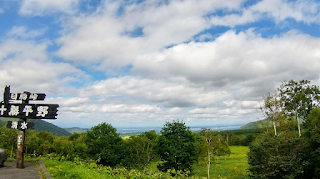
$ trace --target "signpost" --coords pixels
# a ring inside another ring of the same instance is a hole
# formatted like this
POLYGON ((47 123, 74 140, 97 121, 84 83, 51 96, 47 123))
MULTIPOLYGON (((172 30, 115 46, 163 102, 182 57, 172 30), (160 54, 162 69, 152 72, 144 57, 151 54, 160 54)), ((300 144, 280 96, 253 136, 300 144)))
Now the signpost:
POLYGON ((33 129, 34 123, 30 122, 27 122, 27 119, 56 119, 57 113, 58 104, 29 104, 29 100, 44 100, 46 96, 44 93, 32 93, 28 92, 20 93, 10 93, 10 86, 6 86, 4 91, 3 100, 0 104, 0 117, 20 118, 20 121, 8 121, 7 128, 18 129, 17 146, 17 168, 24 168, 24 154, 25 132, 26 129, 33 129), (10 103, 10 100, 21 100, 21 103, 10 103))

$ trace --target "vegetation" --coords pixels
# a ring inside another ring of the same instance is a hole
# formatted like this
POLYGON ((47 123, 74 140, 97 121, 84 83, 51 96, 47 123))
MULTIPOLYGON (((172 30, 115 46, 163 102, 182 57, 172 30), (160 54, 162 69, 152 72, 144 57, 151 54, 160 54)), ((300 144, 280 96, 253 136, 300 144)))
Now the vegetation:
MULTIPOLYGON (((210 129, 204 129, 200 132, 191 132, 184 122, 180 121, 167 122, 162 129, 160 135, 153 130, 122 138, 112 124, 102 123, 83 133, 76 133, 66 136, 57 136, 50 132, 26 130, 25 156, 34 158, 45 157, 44 163, 54 178, 202 178, 300 178, 320 178, 320 110, 317 87, 309 86, 307 82, 300 82, 304 86, 299 88, 299 83, 294 83, 294 90, 299 89, 295 94, 290 92, 292 80, 289 84, 285 83, 274 93, 265 95, 261 111, 269 118, 256 123, 259 128, 255 129, 249 129, 215 132, 210 129), (302 99, 305 103, 294 99, 302 99), (296 106, 294 110, 288 106, 296 106), (297 102, 301 105, 291 104, 297 102), (301 128, 296 124, 301 123, 301 128)), ((6 128, 5 124, 0 123, 0 147, 5 149, 11 158, 16 156, 16 144, 17 130, 6 128)))
POLYGON ((169 169, 173 169, 183 171, 191 171, 191 167, 193 163, 197 160, 198 156, 195 145, 194 146, 195 139, 188 127, 185 126, 185 123, 178 121, 174 121, 171 123, 167 122, 161 131, 162 136, 159 136, 157 143, 157 152, 163 162, 158 165, 158 169, 162 171, 166 171, 169 169))
POLYGON ((262 106, 262 110, 271 120, 273 124, 273 130, 269 128, 268 120, 261 124, 265 125, 265 132, 257 137, 251 144, 248 154, 249 171, 251 172, 250 177, 253 178, 319 178, 320 174, 319 166, 320 138, 320 131, 318 127, 320 123, 320 119, 319 96, 320 92, 316 86, 309 86, 309 81, 303 80, 298 83, 292 80, 289 82, 285 82, 277 89, 280 91, 280 95, 268 95, 264 99, 264 105, 262 106), (305 120, 303 124, 305 129, 301 131, 299 117, 303 117, 305 120), (297 121, 291 119, 295 116, 297 121))

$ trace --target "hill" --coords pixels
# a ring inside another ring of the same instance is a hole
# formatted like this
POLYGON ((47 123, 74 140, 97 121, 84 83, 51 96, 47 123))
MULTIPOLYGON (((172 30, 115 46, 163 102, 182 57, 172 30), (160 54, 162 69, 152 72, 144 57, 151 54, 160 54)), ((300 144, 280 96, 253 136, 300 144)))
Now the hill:
MULTIPOLYGON (((68 136, 72 134, 66 131, 66 130, 46 121, 38 119, 31 119, 27 121, 29 122, 33 122, 34 124, 34 130, 37 131, 42 131, 49 132, 56 136, 68 136)), ((7 121, 18 121, 18 119, 16 118, 0 118, 1 123, 7 123, 7 121)))
MULTIPOLYGON (((254 122, 250 122, 245 125, 239 128, 242 129, 255 129, 256 127, 259 128, 263 128, 262 124, 261 123, 261 122, 265 122, 269 120, 270 119, 265 119, 257 121, 254 122)), ((299 119, 300 124, 302 124, 304 121, 304 119, 300 118, 299 119)), ((272 127, 272 123, 270 120, 270 124, 269 127, 272 127)), ((291 120, 291 119, 292 118, 288 117, 287 120, 291 120)), ((292 120, 296 120, 295 118, 293 119, 292 120)))
POLYGON ((73 127, 71 128, 64 128, 67 132, 71 133, 71 134, 75 132, 78 133, 84 133, 88 131, 89 130, 91 129, 85 128, 73 127))

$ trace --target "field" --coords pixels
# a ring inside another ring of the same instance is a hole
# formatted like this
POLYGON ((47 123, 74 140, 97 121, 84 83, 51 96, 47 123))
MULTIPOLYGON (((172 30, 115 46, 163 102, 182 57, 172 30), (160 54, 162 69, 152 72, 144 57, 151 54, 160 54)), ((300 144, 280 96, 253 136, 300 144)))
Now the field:
MULTIPOLYGON (((152 163, 149 169, 144 172, 140 172, 136 170, 127 171, 126 169, 122 168, 112 169, 109 167, 103 167, 99 166, 92 162, 87 163, 79 161, 77 162, 59 161, 51 159, 47 159, 43 161, 43 162, 54 179, 58 179, 77 178, 92 178, 96 179, 105 178, 170 178, 168 174, 159 172, 156 167, 157 162, 152 163)), ((227 157, 220 157, 213 161, 211 166, 210 173, 211 178, 219 178, 232 179, 236 178, 243 179, 248 178, 248 174, 247 170, 248 166, 247 161, 247 157, 248 147, 240 146, 231 146, 231 155, 227 157)), ((193 175, 188 178, 207 178, 207 169, 205 164, 201 164, 197 163, 194 167, 193 175)))

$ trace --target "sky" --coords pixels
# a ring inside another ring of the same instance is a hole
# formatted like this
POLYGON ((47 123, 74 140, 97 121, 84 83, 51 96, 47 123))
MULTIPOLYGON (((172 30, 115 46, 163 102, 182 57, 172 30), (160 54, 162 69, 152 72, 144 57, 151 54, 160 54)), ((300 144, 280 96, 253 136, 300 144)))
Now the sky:
POLYGON ((320 85, 320 4, 318 0, 165 0, 57 0, 53 1, 35 0, 0 0, 0 88, 11 84, 11 92, 17 93, 25 91, 40 93, 45 93, 47 97, 43 103, 59 104, 58 120, 46 120, 60 127, 82 127, 89 128, 104 122, 109 123, 116 127, 162 126, 168 121, 178 120, 183 121, 189 126, 211 126, 242 125, 265 118, 258 109, 262 101, 262 96, 268 92, 273 92, 285 80, 310 80, 313 85, 320 85))

